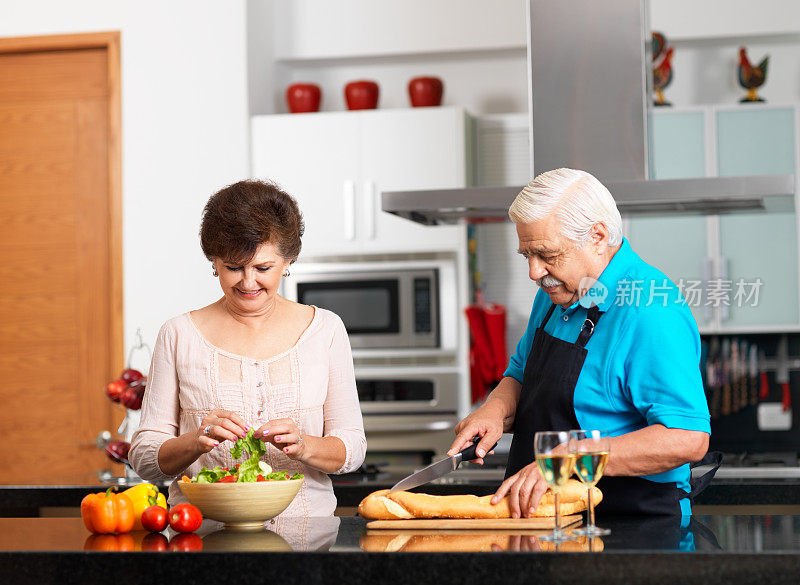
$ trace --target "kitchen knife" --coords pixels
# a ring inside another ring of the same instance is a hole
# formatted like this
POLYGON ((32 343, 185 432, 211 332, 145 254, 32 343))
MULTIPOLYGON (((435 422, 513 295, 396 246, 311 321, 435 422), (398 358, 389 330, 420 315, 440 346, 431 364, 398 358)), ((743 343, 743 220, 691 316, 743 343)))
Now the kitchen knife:
POLYGON ((788 345, 788 338, 785 334, 780 337, 777 351, 776 374, 776 382, 780 384, 782 396, 782 408, 785 413, 791 409, 791 394, 789 380, 788 345))
MULTIPOLYGON (((436 462, 412 474, 396 483, 390 490, 391 492, 411 489, 427 483, 441 477, 457 469, 459 465, 462 461, 470 461, 478 458, 475 451, 477 443, 480 439, 476 437, 473 440, 473 444, 451 457, 446 458, 436 462)), ((487 452, 487 453, 495 448, 497 444, 496 442, 487 452)))

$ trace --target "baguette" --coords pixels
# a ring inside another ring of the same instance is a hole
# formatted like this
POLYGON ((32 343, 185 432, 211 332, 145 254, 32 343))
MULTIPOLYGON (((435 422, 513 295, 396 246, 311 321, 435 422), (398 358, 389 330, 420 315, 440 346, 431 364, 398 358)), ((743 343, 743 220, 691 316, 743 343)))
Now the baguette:
POLYGON ((417 533, 413 531, 406 530, 397 532, 369 531, 360 537, 359 545, 362 550, 369 552, 487 552, 500 550, 505 551, 512 550, 535 551, 586 552, 590 551, 599 552, 605 547, 601 538, 595 538, 590 542, 586 536, 556 544, 540 540, 537 536, 528 534, 516 535, 503 531, 496 531, 445 533, 417 533))
MULTIPOLYGON (((458 495, 440 496, 405 491, 389 492, 389 490, 380 490, 368 495, 358 506, 358 514, 368 520, 382 520, 424 518, 511 518, 511 512, 507 496, 495 505, 491 504, 492 496, 458 495)), ((587 488, 579 481, 571 479, 561 488, 559 505, 561 514, 568 515, 584 511, 588 505, 587 488)), ((555 517, 554 495, 548 488, 532 517, 555 517)), ((602 494, 598 488, 593 487, 593 500, 596 505, 602 500, 602 494)))

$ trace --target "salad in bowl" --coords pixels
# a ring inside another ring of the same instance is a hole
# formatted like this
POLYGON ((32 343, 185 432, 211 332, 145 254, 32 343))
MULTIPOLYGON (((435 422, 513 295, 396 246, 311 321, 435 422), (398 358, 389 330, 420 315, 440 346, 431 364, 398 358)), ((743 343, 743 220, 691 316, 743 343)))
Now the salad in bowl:
POLYGON ((263 440, 255 437, 252 428, 245 437, 238 439, 230 450, 233 459, 240 459, 247 453, 247 459, 229 468, 216 467, 212 469, 204 467, 193 477, 183 476, 177 483, 188 500, 200 509, 205 517, 224 522, 228 528, 260 528, 264 521, 271 519, 287 508, 299 491, 304 479, 303 473, 283 471, 275 471, 261 459, 266 453, 267 447, 263 440))

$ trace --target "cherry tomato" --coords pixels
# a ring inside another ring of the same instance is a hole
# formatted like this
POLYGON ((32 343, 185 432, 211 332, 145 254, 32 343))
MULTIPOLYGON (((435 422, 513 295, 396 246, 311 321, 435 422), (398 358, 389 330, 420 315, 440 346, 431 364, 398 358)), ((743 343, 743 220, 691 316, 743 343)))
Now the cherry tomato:
POLYGON ((201 551, 203 548, 203 543, 201 538, 197 534, 191 533, 177 534, 169 541, 169 550, 179 552, 190 552, 201 551))
POLYGON ((223 477, 216 483, 235 483, 238 477, 237 475, 231 475, 223 477))
POLYGON ((262 482, 266 480, 262 474, 258 474, 257 477, 256 481, 258 482, 262 482))
POLYGON ((141 551, 152 551, 159 552, 168 550, 169 546, 169 542, 166 536, 160 533, 148 533, 143 539, 141 543, 141 551))
POLYGON ((169 511, 168 516, 169 525, 174 531, 188 533, 193 532, 201 526, 203 519, 202 515, 199 509, 192 505, 187 503, 182 503, 172 507, 169 511))
POLYGON ((168 523, 167 516, 167 510, 161 506, 155 505, 147 507, 142 513, 141 520, 143 529, 153 532, 161 532, 166 528, 168 523))

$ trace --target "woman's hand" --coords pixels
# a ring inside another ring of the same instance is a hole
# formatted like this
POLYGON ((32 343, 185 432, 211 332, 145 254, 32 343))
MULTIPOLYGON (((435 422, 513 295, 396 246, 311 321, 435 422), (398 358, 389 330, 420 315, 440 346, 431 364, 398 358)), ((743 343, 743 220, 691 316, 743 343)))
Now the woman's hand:
POLYGON ((538 464, 534 462, 523 468, 516 474, 508 478, 502 483, 490 502, 494 505, 507 495, 509 499, 509 505, 511 512, 512 518, 528 517, 532 516, 548 486, 539 469, 538 464))
POLYGON ((265 423, 255 431, 255 436, 261 438, 284 452, 290 458, 294 460, 302 460, 306 454, 306 445, 295 422, 289 418, 283 418, 269 421, 265 423))
POLYGON ((201 453, 208 453, 222 441, 229 440, 234 442, 241 437, 245 437, 250 427, 240 416, 233 412, 216 408, 203 418, 199 427, 195 434, 195 439, 201 453))
POLYGON ((476 455, 479 457, 472 462, 483 465, 483 458, 502 436, 503 430, 503 417, 495 412, 490 403, 487 402, 456 425, 455 430, 457 436, 447 453, 448 456, 452 456, 470 445, 474 436, 481 437, 476 446, 476 455))

